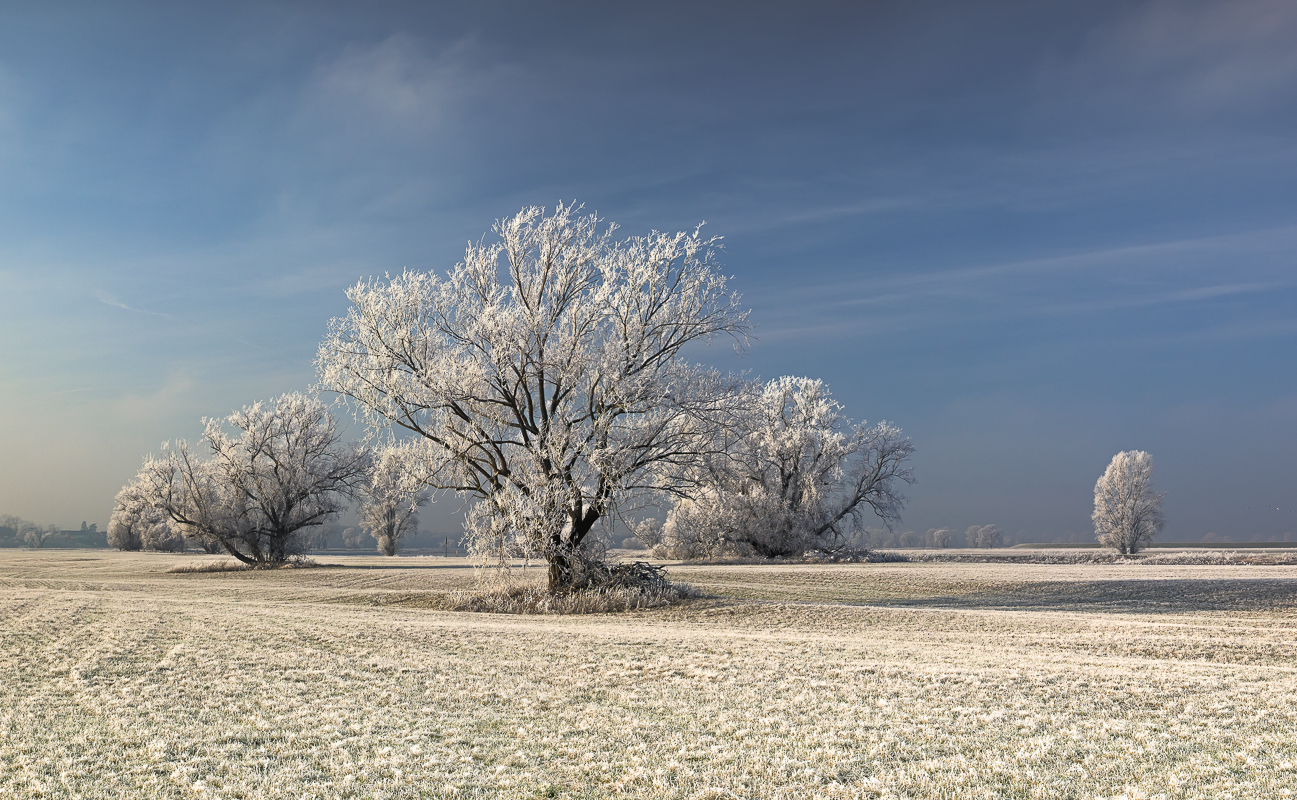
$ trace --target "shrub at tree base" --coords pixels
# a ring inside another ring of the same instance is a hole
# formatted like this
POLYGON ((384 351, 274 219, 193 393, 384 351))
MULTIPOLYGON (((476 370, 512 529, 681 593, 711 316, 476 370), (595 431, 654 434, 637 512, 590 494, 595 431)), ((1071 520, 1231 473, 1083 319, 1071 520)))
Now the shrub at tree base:
POLYGON ((630 587, 608 587, 555 594, 540 586, 515 586, 447 599, 446 610, 517 614, 579 614, 610 613, 667 606, 679 601, 700 596, 688 585, 667 583, 660 588, 630 587))
POLYGON ((484 579, 484 586, 477 589, 451 592, 396 592, 363 597, 367 604, 436 610, 512 614, 603 614, 662 607, 703 596, 688 585, 667 580, 663 567, 638 562, 610 566, 601 574, 605 582, 582 589, 553 593, 543 584, 514 582, 515 573, 504 569, 484 579))
POLYGON ((237 572, 272 569, 290 569, 313 568, 322 566, 311 559, 299 556, 294 556, 282 562, 251 565, 227 559, 216 562, 209 562, 194 564, 177 565, 167 570, 168 574, 183 574, 237 572))

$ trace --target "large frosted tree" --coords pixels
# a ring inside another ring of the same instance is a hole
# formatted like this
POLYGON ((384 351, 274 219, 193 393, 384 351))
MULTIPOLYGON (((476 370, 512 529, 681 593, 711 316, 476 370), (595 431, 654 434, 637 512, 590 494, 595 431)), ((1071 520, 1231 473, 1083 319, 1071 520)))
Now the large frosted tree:
POLYGON ((547 559, 551 592, 580 586, 584 553, 596 524, 616 514, 619 503, 636 494, 680 491, 679 475, 712 443, 716 412, 734 401, 718 375, 681 359, 683 348, 723 333, 742 338, 747 322, 715 261, 719 241, 698 233, 658 233, 619 240, 593 215, 581 216, 579 207, 558 205, 550 215, 533 206, 492 226, 493 239, 470 243, 463 259, 445 278, 419 271, 361 282, 349 290, 350 312, 332 323, 317 359, 321 388, 343 394, 372 426, 405 429, 426 485, 476 498, 468 519, 470 544, 480 556, 524 551, 547 559))
POLYGON ((369 454, 362 448, 344 444, 337 423, 320 400, 291 392, 269 403, 256 403, 230 415, 226 420, 205 419, 204 447, 197 450, 182 440, 158 457, 148 457, 131 488, 151 507, 162 511, 185 535, 216 545, 248 565, 283 562, 304 547, 303 534, 329 521, 345 508, 347 497, 369 468, 369 454))
POLYGON ((900 490, 915 479, 908 462, 914 447, 898 428, 884 421, 875 425, 851 422, 820 380, 784 376, 764 384, 747 386, 716 447, 701 455, 693 471, 696 488, 675 503, 664 526, 663 543, 687 557, 754 554, 767 557, 797 555, 807 551, 832 551, 846 547, 868 518, 878 518, 889 528, 898 522, 906 499, 900 490))
POLYGON ((1099 544, 1117 549, 1120 554, 1133 554, 1150 542, 1163 526, 1162 495, 1153 491, 1151 485, 1153 463, 1151 455, 1142 451, 1124 451, 1115 455, 1095 486, 1092 518, 1099 544))

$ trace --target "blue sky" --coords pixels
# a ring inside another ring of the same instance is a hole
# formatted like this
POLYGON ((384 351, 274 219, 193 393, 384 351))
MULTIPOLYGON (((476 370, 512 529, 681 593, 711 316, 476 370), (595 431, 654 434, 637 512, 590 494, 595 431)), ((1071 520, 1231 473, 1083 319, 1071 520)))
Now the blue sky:
MULTIPOLYGON (((698 224, 726 239, 725 266, 757 322, 756 341, 742 359, 717 346, 699 357, 762 377, 802 373, 825 379, 853 417, 897 422, 918 445, 906 529, 993 523, 1026 540, 1088 533, 1092 485, 1115 451, 1136 448, 1154 453, 1172 540, 1297 533, 1297 134, 1297 5, 1243 0, 1227 3, 1146 3, 602 4, 43 4, 0 10, 0 298, 0 511, 61 524, 106 523, 114 494, 163 439, 198 437, 199 418, 311 384, 314 349, 356 278, 407 268, 445 270, 497 219, 525 206, 577 199, 632 234, 698 224)), ((444 500, 424 527, 442 527, 456 503, 444 500)))

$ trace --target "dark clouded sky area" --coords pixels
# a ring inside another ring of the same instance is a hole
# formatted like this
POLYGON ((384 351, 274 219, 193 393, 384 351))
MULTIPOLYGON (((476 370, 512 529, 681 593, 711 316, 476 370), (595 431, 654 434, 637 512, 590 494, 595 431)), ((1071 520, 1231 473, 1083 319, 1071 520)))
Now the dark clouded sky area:
MULTIPOLYGON (((899 423, 918 446, 906 529, 995 523, 1020 540, 1089 534, 1093 483, 1117 450, 1146 449, 1155 456, 1171 539, 1297 535, 1297 4, 1286 2, 1033 2, 729 3, 216 4, 44 3, 0 10, 0 512, 66 525, 108 520, 114 494, 163 439, 199 436, 199 419, 313 383, 312 357, 330 318, 346 312, 345 288, 361 277, 410 269, 447 270, 498 216, 574 198, 631 233, 706 226, 726 239, 725 267, 753 312, 757 339, 741 359, 720 345, 694 354, 723 368, 824 378, 852 417, 899 423)), ((423 527, 445 526, 456 502, 444 500, 423 527)))

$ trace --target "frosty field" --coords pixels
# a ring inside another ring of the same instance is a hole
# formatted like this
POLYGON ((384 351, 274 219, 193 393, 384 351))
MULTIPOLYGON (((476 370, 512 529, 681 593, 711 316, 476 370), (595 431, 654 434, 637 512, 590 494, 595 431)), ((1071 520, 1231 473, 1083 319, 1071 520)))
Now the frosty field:
POLYGON ((671 575, 713 596, 681 607, 603 616, 552 618, 441 612, 427 608, 434 593, 473 584, 474 570, 458 559, 322 556, 329 568, 248 573, 168 574, 168 567, 209 557, 74 551, 0 551, 0 797, 384 797, 943 798, 1289 797, 1297 785, 1297 567, 931 563, 799 566, 672 567, 671 575))

